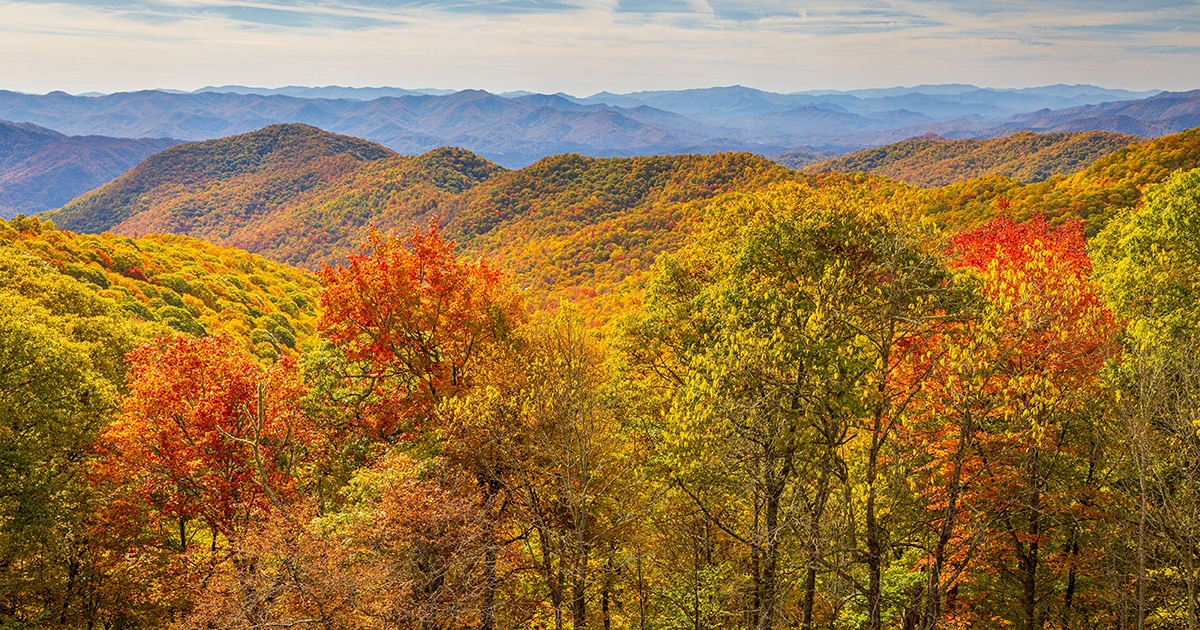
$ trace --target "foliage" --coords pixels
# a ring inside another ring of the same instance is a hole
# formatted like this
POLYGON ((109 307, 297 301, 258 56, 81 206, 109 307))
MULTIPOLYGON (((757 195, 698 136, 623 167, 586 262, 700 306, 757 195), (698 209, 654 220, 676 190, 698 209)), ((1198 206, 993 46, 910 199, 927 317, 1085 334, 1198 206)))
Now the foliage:
POLYGON ((416 230, 403 242, 372 233, 368 255, 352 255, 347 265, 323 270, 321 333, 342 351, 347 361, 346 386, 357 390, 356 401, 366 406, 365 419, 371 432, 387 439, 430 416, 440 402, 468 386, 472 365, 490 344, 502 339, 520 318, 518 303, 498 272, 484 263, 470 264, 456 260, 449 244, 432 225, 427 234, 416 230))
POLYGON ((883 175, 918 186, 935 187, 990 176, 1002 175, 1021 182, 1041 182, 1057 175, 1068 175, 1087 168, 1094 162, 1122 148, 1138 143, 1141 139, 1133 136, 1095 131, 1040 134, 1026 131, 1003 137, 985 140, 950 140, 937 136, 916 138, 880 147, 863 150, 852 154, 805 167, 807 172, 868 172, 883 175))
POLYGON ((197 161, 184 175, 222 195, 258 190, 254 177, 278 178, 279 205, 242 225, 297 261, 346 256, 314 276, 255 256, 179 236, 77 235, 22 216, 0 228, 0 626, 77 628, 635 628, 1171 628, 1200 626, 1200 500, 1194 231, 1200 170, 1167 175, 1172 164, 1194 165, 1192 133, 1122 150, 1077 176, 1027 186, 1000 176, 928 191, 869 174, 802 176, 747 154, 598 160, 564 155, 510 173, 457 149, 406 159, 311 130, 279 127, 256 137, 179 150, 197 161), (1083 220, 1051 192, 1108 200, 1083 220), (438 221, 396 237, 369 226, 401 227, 444 211, 438 221), (1096 280, 1085 237, 1111 213, 1114 218, 1094 242, 1096 280), (284 215, 296 218, 277 240, 267 227, 284 215), (322 220, 333 226, 318 243, 304 240, 322 220), (346 234, 362 234, 364 246, 351 254, 346 234), (318 172, 312 189, 288 176, 318 172))
POLYGON ((180 145, 155 155, 114 181, 45 216, 67 229, 89 232, 113 231, 130 237, 162 232, 184 234, 266 255, 274 259, 315 269, 351 253, 355 244, 366 239, 370 226, 406 229, 436 215, 444 202, 500 170, 497 166, 463 150, 441 149, 416 157, 402 157, 376 144, 302 125, 274 125, 251 133, 215 140, 180 145))
POLYGON ((87 339, 91 335, 109 331, 119 340, 123 332, 101 317, 75 312, 55 312, 7 288, 0 290, 0 612, 0 618, 22 623, 36 623, 75 614, 82 606, 94 575, 79 572, 79 559, 87 545, 86 519, 90 492, 77 466, 108 416, 119 385, 106 372, 104 339, 87 339))
POLYGON ((1054 219, 1076 218, 1084 221, 1088 235, 1096 235, 1114 215, 1140 204, 1142 187, 1164 181, 1177 170, 1196 168, 1200 163, 1200 129, 1193 129, 1121 149, 1097 161, 1086 169, 1077 173, 1025 186, 1004 178, 985 178, 952 185, 932 193, 931 202, 934 211, 948 222, 966 226, 977 224, 996 216, 1007 216, 1020 221, 1039 214, 1054 219))
POLYGON ((1048 618, 1093 613, 1072 600, 1084 589, 1074 586, 1062 609, 1053 609, 1045 594, 1046 581, 1074 579, 1054 572, 1082 561, 1072 542, 1085 535, 1099 508, 1100 487, 1090 478, 1079 478, 1076 466, 1087 467, 1094 430, 1088 402, 1097 395, 1101 367, 1114 353, 1117 327, 1094 284, 1080 224, 1068 223, 1051 228, 1040 218, 1020 225, 1000 218, 952 239, 950 261, 977 281, 983 301, 971 318, 949 324, 935 345, 921 403, 905 428, 907 441, 924 462, 915 471, 930 520, 931 548, 923 562, 930 576, 923 624, 931 628, 945 614, 964 624, 1003 620, 1028 627, 1048 618), (1050 563, 1047 550, 1065 546, 1076 555, 1059 564, 1050 563))
POLYGON ((1200 516, 1200 482, 1196 474, 1200 460, 1196 412, 1200 398, 1200 384, 1196 383, 1198 337, 1196 301, 1196 220, 1200 213, 1200 170, 1181 171, 1145 191, 1143 205, 1118 214, 1093 242, 1100 281, 1116 312, 1129 319, 1123 361, 1109 370, 1114 399, 1113 414, 1126 439, 1119 452, 1127 461, 1121 481, 1130 497, 1127 518, 1137 526, 1126 533, 1134 552, 1130 560, 1137 610, 1148 616, 1149 627, 1200 627, 1200 577, 1196 570, 1200 539, 1195 524, 1200 516))
POLYGON ((9 256, 40 261, 44 268, 80 280, 90 299, 104 304, 117 317, 156 323, 197 336, 226 332, 263 358, 296 354, 314 339, 319 286, 314 276, 243 252, 184 237, 167 235, 133 239, 108 234, 76 235, 31 218, 18 217, 0 225, 0 245, 9 256))
POLYGON ((179 145, 156 154, 112 182, 47 215, 66 229, 90 232, 110 231, 127 220, 135 219, 129 234, 138 236, 151 232, 177 232, 203 225, 219 225, 221 220, 259 213, 279 203, 286 196, 301 193, 321 183, 334 180, 360 162, 384 158, 395 154, 379 145, 362 140, 327 133, 306 125, 273 125, 248 134, 222 139, 179 145), (174 198, 172 204, 163 204, 163 197, 174 198))

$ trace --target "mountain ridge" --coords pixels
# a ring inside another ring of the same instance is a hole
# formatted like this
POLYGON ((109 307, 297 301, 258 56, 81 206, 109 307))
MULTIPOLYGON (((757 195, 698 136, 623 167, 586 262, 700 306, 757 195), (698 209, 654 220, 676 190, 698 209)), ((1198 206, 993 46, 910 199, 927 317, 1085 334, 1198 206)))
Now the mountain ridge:
POLYGON ((10 123, 0 119, 0 218, 10 218, 18 214, 32 214, 63 205, 78 196, 109 181, 148 157, 179 142, 170 138, 134 139, 99 136, 70 136, 28 123, 10 123))
MULTIPOLYGON (((778 94, 739 86, 612 95, 605 92, 582 98, 564 94, 513 93, 499 96, 482 90, 439 91, 392 88, 309 88, 245 89, 234 86, 187 93, 147 91, 76 97, 59 91, 40 96, 0 91, 0 118, 32 123, 70 134, 95 134, 126 137, 167 136, 193 142, 244 133, 272 124, 301 123, 377 142, 401 154, 416 155, 444 146, 460 146, 508 168, 521 168, 549 155, 573 152, 602 157, 742 151, 771 155, 789 152, 848 152, 899 141, 932 132, 951 138, 988 138, 1028 128, 1049 131, 1101 129, 1152 136, 1176 130, 1185 120, 1165 121, 1152 109, 1131 107, 1128 99, 1148 94, 1081 86, 1053 86, 1004 91, 970 86, 883 89, 875 91, 778 94), (1101 106, 1116 112, 1111 116, 1096 118, 1101 106)), ((1185 97, 1200 102, 1200 94, 1185 97)))

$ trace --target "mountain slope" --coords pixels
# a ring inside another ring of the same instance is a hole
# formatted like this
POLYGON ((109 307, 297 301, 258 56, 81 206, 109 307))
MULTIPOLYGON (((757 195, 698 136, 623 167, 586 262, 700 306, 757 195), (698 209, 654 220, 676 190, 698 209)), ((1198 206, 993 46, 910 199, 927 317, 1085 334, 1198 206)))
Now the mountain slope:
POLYGON ((942 186, 984 176, 1002 175, 1024 182, 1039 182, 1054 176, 1074 173, 1084 169, 1100 158, 1142 140, 1134 136, 1097 132, 1036 134, 1031 132, 1020 132, 1009 136, 988 140, 950 140, 934 135, 922 137, 859 152, 806 167, 806 172, 871 172, 923 187, 942 186))
POLYGON ((1118 212, 1137 206, 1145 186, 1165 181, 1173 172, 1200 167, 1200 127, 1123 148, 1099 160, 1083 171, 1027 185, 1002 176, 980 178, 930 191, 929 211, 947 222, 958 225, 970 225, 997 215, 1010 215, 1018 219, 1041 215, 1057 220, 1076 218, 1085 221, 1089 234, 1095 234, 1118 212))
POLYGON ((20 214, 30 214, 61 206, 76 197, 111 180, 151 155, 178 143, 170 139, 135 139, 94 136, 69 136, 30 124, 17 124, 0 121, 0 218, 8 218, 20 214))
POLYGON ((45 216, 63 228, 84 232, 110 231, 132 237, 156 232, 184 234, 262 254, 279 261, 313 268, 346 255, 365 239, 370 228, 393 229, 424 225, 432 216, 450 213, 459 195, 504 169, 469 152, 445 147, 420 156, 400 156, 379 145, 301 125, 276 125, 248 134, 199 143, 186 143, 154 156, 115 181, 45 216))
MULTIPOLYGON (((314 275, 241 251, 182 236, 166 235, 132 239, 111 234, 83 235, 55 229, 33 218, 20 217, 7 222, 0 219, 0 287, 21 293, 53 310, 65 304, 84 307, 89 316, 125 321, 144 331, 142 337, 176 331, 197 335, 224 334, 232 336, 260 356, 268 359, 284 354, 297 354, 315 339, 320 287, 314 275)), ((97 334, 88 323, 76 328, 82 334, 97 334)), ((118 361, 131 348, 117 353, 118 361)))
POLYGON ((65 229, 83 232, 115 230, 125 234, 227 232, 244 223, 266 215, 293 198, 321 188, 353 171, 361 163, 396 156, 388 149, 366 141, 328 133, 305 125, 280 125, 265 128, 254 133, 218 140, 180 145, 154 155, 114 181, 46 215, 65 229))
POLYGON ((467 151, 444 148, 414 157, 394 155, 374 145, 300 126, 278 126, 227 139, 180 145, 155 156, 117 180, 46 216, 65 229, 138 236, 152 232, 180 233, 255 252, 275 260, 313 268, 343 258, 365 240, 370 228, 405 231, 439 217, 447 235, 460 241, 462 250, 496 259, 518 274, 526 286, 547 295, 564 286, 604 292, 633 272, 646 272, 659 252, 668 249, 681 207, 733 191, 756 189, 768 183, 799 177, 796 173, 756 155, 743 153, 600 159, 571 154, 547 158, 519 171, 507 171, 467 151))
POLYGON ((1062 132, 1094 130, 1124 133, 1152 137, 1180 132, 1200 125, 1200 89, 1188 92, 1165 92, 1143 100, 1105 103, 1058 110, 1042 110, 1012 117, 995 129, 1021 129, 1062 132))
POLYGON ((756 155, 741 153, 600 159, 576 155, 552 156, 521 170, 500 174, 463 195, 456 213, 450 216, 445 228, 446 234, 458 240, 464 252, 496 261, 511 273, 531 292, 530 302, 550 305, 564 299, 588 302, 595 310, 587 314, 602 319, 619 311, 620 300, 638 294, 659 254, 677 249, 705 206, 724 195, 760 189, 772 183, 799 178, 798 174, 756 155))
MULTIPOLYGON (((1164 180, 1174 169, 1200 167, 1200 129, 1122 148, 1081 172, 1026 185, 1006 175, 989 175, 937 188, 918 188, 880 175, 856 173, 798 173, 749 153, 598 159, 571 153, 547 158, 521 170, 507 171, 465 150, 442 149, 415 157, 392 155, 378 147, 305 127, 268 129, 260 135, 172 148, 120 179, 49 216, 64 225, 136 235, 153 225, 257 252, 266 257, 311 268, 339 260, 362 243, 371 227, 404 232, 438 217, 445 235, 458 241, 461 252, 494 260, 517 277, 531 304, 551 306, 566 299, 585 304, 585 316, 604 322, 637 297, 657 256, 678 248, 713 201, 793 179, 815 186, 843 182, 853 193, 902 201, 951 226, 967 226, 998 215, 1084 218, 1094 233, 1115 212, 1138 203, 1141 185, 1164 180), (313 148, 305 159, 288 161, 276 156, 278 146, 298 137, 306 147, 357 147, 376 159, 313 148), (247 146, 257 146, 256 161, 245 156, 247 146)), ((1036 169, 1076 159, 1075 150, 1094 149, 1092 142, 1127 141, 1098 133, 1046 138, 1023 134, 995 141, 950 145, 968 148, 945 159, 957 165, 1041 147, 1057 147, 1056 161, 1044 156, 1029 163, 999 161, 1009 166, 1036 169)), ((929 139, 911 142, 913 156, 936 155, 948 142, 929 139)), ((904 163, 893 154, 892 165, 904 163)))

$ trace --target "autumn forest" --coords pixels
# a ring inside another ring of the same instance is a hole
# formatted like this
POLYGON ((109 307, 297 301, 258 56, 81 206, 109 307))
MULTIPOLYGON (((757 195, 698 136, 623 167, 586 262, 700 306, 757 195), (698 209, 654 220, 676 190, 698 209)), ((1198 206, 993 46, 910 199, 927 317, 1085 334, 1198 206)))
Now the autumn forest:
POLYGON ((510 171, 462 149, 441 149, 415 157, 301 125, 279 125, 234 138, 178 145, 58 210, 0 222, 0 628, 96 628, 605 630, 1055 628, 1200 629, 1200 130, 1150 140, 1088 133, 1038 144, 1037 178, 1021 181, 1021 147, 1040 141, 1030 133, 990 145, 907 143, 872 155, 926 188, 843 167, 795 171, 749 153, 604 159, 562 154, 510 171))

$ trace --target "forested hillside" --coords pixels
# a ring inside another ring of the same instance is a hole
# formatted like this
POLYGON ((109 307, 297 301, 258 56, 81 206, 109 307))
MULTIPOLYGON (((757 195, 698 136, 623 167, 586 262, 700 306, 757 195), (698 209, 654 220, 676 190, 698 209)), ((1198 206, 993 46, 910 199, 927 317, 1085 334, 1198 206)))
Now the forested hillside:
POLYGON ((317 276, 183 236, 76 235, 24 217, 0 225, 0 302, 0 541, 0 619, 7 626, 77 628, 796 628, 1187 628, 1200 623, 1197 444, 1195 216, 1200 216, 1200 175, 1187 134, 1116 154, 1072 185, 1117 186, 1152 180, 1130 204, 1118 195, 1093 241, 1069 212, 1023 221, 991 217, 967 226, 930 220, 932 192, 874 177, 831 175, 811 180, 745 154, 613 161, 563 155, 526 170, 459 179, 481 163, 464 154, 438 181, 444 190, 461 183, 472 200, 446 221, 464 240, 457 250, 433 227, 396 236, 368 231, 363 250, 317 276), (527 283, 549 268, 560 288, 641 278, 643 291, 573 295, 613 324, 589 328, 578 307, 545 309, 527 283))
POLYGON ((1021 219, 1041 215, 1056 220, 1072 218, 1083 220, 1089 235, 1097 234, 1118 212, 1138 206, 1146 185, 1162 182, 1177 170, 1195 168, 1200 162, 1200 127, 1119 150, 1077 173, 1029 185, 1004 177, 985 177, 932 190, 928 208, 931 214, 946 222, 957 225, 969 225, 997 215, 1009 215, 1021 219))
MULTIPOLYGON (((747 154, 600 159, 574 155, 552 156, 518 171, 507 171, 467 151, 445 148, 415 157, 392 155, 370 144, 303 126, 277 126, 222 140, 182 145, 158 155, 115 181, 46 216, 66 230, 111 232, 131 236, 154 232, 182 233, 315 270, 323 263, 343 260, 367 239, 370 229, 405 231, 437 217, 465 253, 492 258, 516 274, 538 304, 620 293, 616 285, 642 285, 658 253, 677 249, 696 205, 730 191, 756 190, 769 183, 800 177, 796 173, 758 156, 747 154)), ((613 315, 619 307, 595 300, 586 307, 613 315)))
POLYGON ((1099 159, 1127 146, 1144 141, 1136 136, 1102 132, 1053 133, 1044 134, 1022 132, 1000 138, 985 140, 951 140, 934 135, 918 138, 855 153, 804 167, 807 172, 866 172, 878 174, 919 186, 936 187, 986 176, 1005 176, 1024 183, 1040 182, 1057 175, 1068 175, 1083 170, 1099 159))
MULTIPOLYGON (((109 231, 133 236, 155 231, 178 232, 316 270, 323 263, 344 260, 375 227, 386 232, 423 226, 435 216, 466 256, 491 258, 515 275, 533 305, 554 305, 566 300, 580 305, 588 322, 606 322, 639 299, 657 256, 682 246, 706 205, 726 194, 759 190, 769 183, 791 180, 811 183, 851 181, 855 191, 908 204, 950 226, 967 227, 996 216, 1082 218, 1094 235, 1117 209, 1136 205, 1141 186, 1161 181, 1174 170, 1198 163, 1200 136, 1192 131, 1118 149, 1081 172, 1027 185, 1003 175, 980 177, 938 188, 918 188, 877 175, 797 173, 751 154, 600 159, 574 155, 553 156, 518 171, 508 171, 463 150, 441 149, 417 157, 395 156, 378 146, 304 126, 275 126, 250 134, 171 148, 115 181, 47 216, 68 230, 109 231)), ((946 152, 943 164, 967 164, 985 157, 1007 160, 1023 150, 1033 151, 1026 166, 1013 160, 1014 173, 1041 169, 1052 154, 1061 166, 1078 150, 1087 152, 1128 138, 1104 134, 1018 135, 985 143, 913 141, 907 146, 918 163, 946 152)))
POLYGON ((281 125, 226 139, 180 145, 155 155, 114 181, 47 215, 67 230, 86 232, 116 231, 131 234, 204 232, 214 230, 228 231, 261 217, 316 188, 334 183, 365 162, 395 156, 393 152, 374 143, 328 133, 303 125, 281 125))
MULTIPOLYGON (((239 344, 263 358, 297 355, 315 341, 319 285, 315 277, 304 271, 278 264, 240 250, 221 247, 184 236, 164 235, 132 239, 109 234, 81 235, 54 229, 51 224, 20 216, 0 225, 0 261, 4 266, 4 290, 21 296, 56 316, 93 318, 121 328, 127 324, 131 329, 119 334, 143 341, 171 330, 202 336, 223 333, 237 339, 239 344)), ((116 333, 105 332, 91 341, 104 344, 116 333)))

